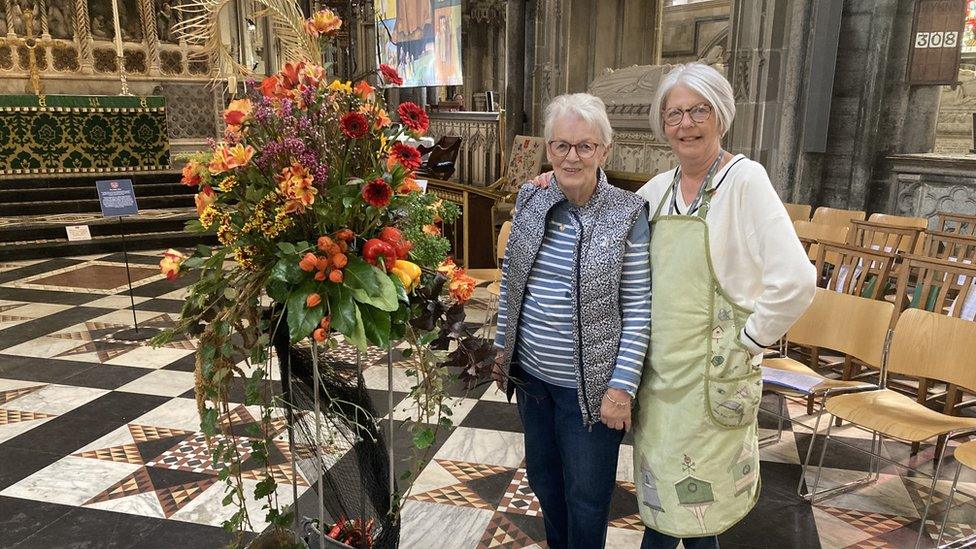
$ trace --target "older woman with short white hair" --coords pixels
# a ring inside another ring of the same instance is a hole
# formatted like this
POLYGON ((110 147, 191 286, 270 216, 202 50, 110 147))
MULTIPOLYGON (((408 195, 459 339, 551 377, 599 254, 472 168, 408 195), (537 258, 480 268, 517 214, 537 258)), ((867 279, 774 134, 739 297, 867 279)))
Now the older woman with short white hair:
POLYGON ((650 311, 649 233, 646 202, 638 196, 609 185, 602 169, 611 148, 612 132, 602 100, 586 93, 557 96, 545 110, 546 153, 554 169, 555 184, 543 189, 526 183, 519 193, 503 266, 497 337, 497 379, 510 398, 514 391, 524 429, 525 456, 528 481, 541 504, 549 548, 603 548, 621 440, 631 421, 631 400, 639 385, 648 339, 650 311))
POLYGON ((682 540, 686 549, 718 548, 717 535, 734 525, 752 509, 759 495, 759 453, 757 441, 757 412, 761 397, 760 363, 764 349, 778 340, 811 303, 815 290, 815 272, 793 230, 791 222, 761 163, 724 151, 720 143, 736 115, 733 91, 725 77, 708 65, 693 63, 674 67, 663 78, 651 109, 651 124, 659 138, 668 141, 679 165, 650 179, 638 192, 651 206, 652 323, 651 344, 638 397, 639 406, 634 419, 634 462, 640 512, 646 528, 642 548, 674 548, 682 540))

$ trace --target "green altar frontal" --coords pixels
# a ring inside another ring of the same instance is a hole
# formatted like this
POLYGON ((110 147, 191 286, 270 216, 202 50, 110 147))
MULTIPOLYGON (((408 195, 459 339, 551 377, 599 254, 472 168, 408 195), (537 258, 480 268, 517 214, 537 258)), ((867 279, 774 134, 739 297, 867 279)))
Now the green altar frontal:
POLYGON ((164 170, 169 168, 169 146, 166 123, 164 98, 157 96, 144 97, 130 96, 0 95, 0 175, 23 175, 30 174, 51 175, 124 172, 164 170))

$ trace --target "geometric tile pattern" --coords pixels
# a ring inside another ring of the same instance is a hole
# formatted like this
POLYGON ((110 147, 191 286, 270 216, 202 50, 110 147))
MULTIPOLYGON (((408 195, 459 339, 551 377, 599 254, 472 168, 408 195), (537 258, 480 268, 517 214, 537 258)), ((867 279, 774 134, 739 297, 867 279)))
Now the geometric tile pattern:
POLYGON ((916 520, 909 518, 875 512, 863 512, 858 510, 846 509, 841 509, 833 507, 817 506, 821 509, 857 528, 874 536, 886 533, 899 528, 907 524, 916 520))
POLYGON ((507 518, 505 514, 501 512, 496 512, 489 523, 478 545, 478 549, 499 548, 505 549, 526 547, 536 542, 528 536, 507 518))
MULTIPOLYGON (((0 390, 0 454, 0 507, 15 498, 18 513, 5 515, 0 546, 59 547, 73 544, 128 547, 157 546, 178 539, 188 547, 223 546, 232 540, 216 528, 233 509, 221 507, 225 487, 211 461, 211 445, 225 439, 221 434, 208 441, 198 430, 199 420, 192 400, 108 389, 121 386, 116 377, 127 367, 126 385, 157 369, 185 371, 194 340, 178 340, 159 350, 113 338, 117 330, 130 328, 131 312, 113 308, 128 303, 127 291, 58 289, 36 283, 66 266, 87 260, 54 260, 45 273, 45 261, 5 264, 0 270, 9 282, 20 268, 35 286, 0 282, 0 384, 10 379, 16 389, 0 390), (116 538, 128 525, 124 513, 170 518, 150 533, 159 543, 133 542, 116 538), (80 506, 86 522, 56 521, 44 507, 51 504, 80 506), (216 530, 220 541, 194 543, 180 531, 188 526, 216 530), (73 522, 59 537, 39 535, 53 531, 59 523, 73 522), (46 402, 46 387, 57 389, 60 402, 46 402), (48 543, 22 543, 26 536, 37 534, 48 543), (11 370, 9 356, 22 362, 11 370), (72 402, 71 390, 78 390, 77 403, 72 402), (61 461, 50 462, 55 451, 61 461)), ((402 493, 416 477, 436 488, 411 491, 408 504, 423 526, 443 533, 421 539, 410 547, 476 548, 546 546, 542 511, 526 480, 522 445, 514 406, 492 387, 482 386, 469 393, 454 384, 444 389, 478 404, 459 422, 462 426, 437 437, 428 469, 398 484, 402 493), (516 424, 494 431, 500 409, 510 411, 516 424)), ((797 427, 780 442, 762 450, 763 485, 756 510, 720 538, 723 546, 798 547, 905 547, 913 544, 930 485, 928 479, 887 476, 881 483, 810 507, 793 494, 799 473, 798 457, 806 454, 810 431, 797 427)), ((631 472, 630 450, 622 448, 617 485, 612 499, 607 548, 637 547, 642 529, 631 472)), ((140 326, 169 327, 176 318, 172 300, 184 300, 187 278, 171 281, 151 277, 135 285, 140 326)), ((283 419, 274 418, 269 431, 279 439, 268 449, 271 475, 283 487, 277 497, 289 496, 292 478, 304 494, 310 482, 293 466, 283 419)), ((832 444, 823 482, 847 480, 864 469, 867 458, 832 444)), ((968 496, 958 495, 947 525, 946 542, 975 533, 976 506, 968 496)), ((238 448, 245 460, 254 450, 245 433, 262 422, 240 405, 218 423, 238 435, 238 448)), ((367 388, 374 392, 386 390, 386 351, 371 346, 362 357, 367 388)), ((933 540, 945 509, 947 482, 941 482, 926 530, 933 540)), ((401 370, 412 362, 394 350, 394 383, 402 396, 414 382, 401 370)), ((413 434, 394 419, 396 459, 404 459, 413 434)), ((355 362, 355 349, 345 344, 327 351, 326 361, 355 362)), ((832 431, 839 439, 864 447, 864 436, 851 432, 846 424, 832 431)), ((240 474, 249 490, 267 473, 246 464, 240 474)), ((305 493, 298 504, 302 517, 317 514, 313 494, 305 493)), ((885 450, 902 462, 908 461, 907 445, 887 441, 885 450)), ((912 464, 931 472, 932 446, 924 447, 912 464)), ((812 425, 802 402, 788 402, 789 415, 812 425)), ((297 444, 295 457, 302 464, 315 453, 312 446, 297 444)), ((970 493, 976 490, 976 473, 964 471, 961 483, 970 493)), ((157 254, 130 254, 130 258, 147 266, 158 262, 157 254)), ((257 528, 262 528, 261 501, 249 512, 257 528)), ((322 449, 325 454, 340 454, 346 447, 322 449)), ((955 464, 950 456, 943 471, 954 472, 955 464)), ((764 429, 776 426, 761 414, 764 429)), ((480 314, 475 304, 469 319, 480 314)))
POLYGON ((22 411, 6 409, 0 409, 0 426, 46 418, 55 417, 53 414, 29 411, 22 411))
POLYGON ((505 492, 497 508, 498 511, 523 514, 530 516, 541 516, 541 505, 529 486, 527 477, 524 469, 520 467, 517 471, 511 483, 505 492))
POLYGON ((141 465, 143 464, 143 459, 136 444, 127 444, 124 445, 98 449, 72 454, 73 456, 100 460, 141 465))

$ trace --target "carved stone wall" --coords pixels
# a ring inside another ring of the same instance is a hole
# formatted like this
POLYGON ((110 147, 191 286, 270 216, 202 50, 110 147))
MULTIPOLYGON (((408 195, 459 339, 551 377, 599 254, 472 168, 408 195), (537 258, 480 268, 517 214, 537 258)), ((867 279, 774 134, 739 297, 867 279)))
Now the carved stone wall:
POLYGON ((430 118, 430 125, 427 135, 437 140, 445 136, 458 136, 463 139, 452 181, 478 186, 485 186, 493 183, 501 176, 498 125, 498 113, 459 112, 461 113, 431 113, 430 118))
POLYGON ((899 215, 924 217, 930 219, 930 228, 935 228, 935 214, 941 211, 966 214, 971 215, 976 209, 976 157, 965 159, 951 156, 931 154, 919 154, 917 155, 900 155, 887 158, 893 165, 890 183, 895 192, 891 193, 894 198, 889 210, 899 215))
POLYGON ((706 53, 705 49, 716 42, 726 51, 728 47, 726 41, 728 34, 732 0, 708 0, 703 2, 663 7, 663 40, 662 63, 667 64, 683 63, 693 61, 706 53))
POLYGON ((976 110, 976 66, 970 65, 966 68, 961 68, 959 72, 959 79, 960 85, 954 90, 948 86, 942 87, 937 126, 936 143, 934 152, 946 154, 966 154, 974 147, 972 133, 973 129, 973 114, 976 110))

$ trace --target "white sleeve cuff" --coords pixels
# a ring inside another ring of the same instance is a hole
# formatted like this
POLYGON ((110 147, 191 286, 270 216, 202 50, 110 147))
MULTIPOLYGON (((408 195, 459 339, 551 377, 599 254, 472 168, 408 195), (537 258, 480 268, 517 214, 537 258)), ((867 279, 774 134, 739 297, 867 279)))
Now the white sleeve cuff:
POLYGON ((766 350, 766 348, 761 346, 751 338, 744 329, 740 331, 739 338, 739 342, 754 356, 763 354, 766 350))

